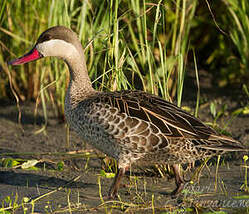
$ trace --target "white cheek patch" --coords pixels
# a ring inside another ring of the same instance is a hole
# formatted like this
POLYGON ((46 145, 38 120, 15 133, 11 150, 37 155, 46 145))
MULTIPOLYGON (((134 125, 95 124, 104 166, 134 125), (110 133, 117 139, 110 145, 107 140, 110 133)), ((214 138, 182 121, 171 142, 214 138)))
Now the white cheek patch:
POLYGON ((45 57, 48 56, 53 56, 60 57, 64 59, 78 55, 78 52, 74 45, 63 40, 58 39, 54 39, 52 40, 46 41, 42 43, 36 45, 37 50, 45 57))

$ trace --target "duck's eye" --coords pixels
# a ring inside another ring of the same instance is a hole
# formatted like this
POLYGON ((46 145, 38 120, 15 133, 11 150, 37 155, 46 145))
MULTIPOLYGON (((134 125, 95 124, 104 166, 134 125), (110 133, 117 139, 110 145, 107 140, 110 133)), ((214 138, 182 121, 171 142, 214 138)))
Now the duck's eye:
POLYGON ((46 35, 41 36, 38 41, 39 43, 43 43, 42 42, 51 40, 52 36, 49 34, 44 34, 46 35))

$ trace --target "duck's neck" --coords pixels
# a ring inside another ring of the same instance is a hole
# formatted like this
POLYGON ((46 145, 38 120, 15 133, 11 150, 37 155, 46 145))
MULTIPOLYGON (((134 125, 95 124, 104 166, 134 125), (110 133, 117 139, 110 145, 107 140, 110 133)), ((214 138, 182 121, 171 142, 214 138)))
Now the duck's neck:
POLYGON ((65 110, 69 110, 73 108, 81 101, 85 99, 96 92, 93 88, 91 82, 90 78, 89 78, 86 65, 84 56, 83 51, 75 55, 66 59, 65 60, 69 68, 70 74, 70 80, 66 94, 65 101, 65 110))

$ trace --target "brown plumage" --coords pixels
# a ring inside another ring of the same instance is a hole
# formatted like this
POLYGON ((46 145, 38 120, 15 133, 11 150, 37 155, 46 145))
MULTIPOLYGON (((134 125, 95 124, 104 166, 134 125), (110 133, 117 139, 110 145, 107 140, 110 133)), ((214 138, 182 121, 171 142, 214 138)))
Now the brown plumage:
POLYGON ((117 194, 122 176, 131 164, 140 162, 161 163, 172 164, 175 174, 177 187, 173 193, 175 194, 181 192, 184 182, 180 174, 178 164, 187 163, 229 151, 243 150, 244 148, 239 142, 231 138, 217 134, 215 130, 207 126, 197 118, 182 110, 173 104, 168 102, 157 96, 140 91, 97 92, 93 89, 87 73, 83 51, 76 34, 69 29, 61 26, 57 26, 49 29, 41 34, 34 48, 26 55, 9 63, 14 65, 21 64, 38 59, 44 56, 56 56, 62 58, 68 64, 70 73, 70 81, 65 100, 65 115, 67 120, 70 125, 82 138, 85 141, 109 156, 117 160, 118 164, 118 172, 110 189, 109 193, 109 197, 113 197, 117 194))

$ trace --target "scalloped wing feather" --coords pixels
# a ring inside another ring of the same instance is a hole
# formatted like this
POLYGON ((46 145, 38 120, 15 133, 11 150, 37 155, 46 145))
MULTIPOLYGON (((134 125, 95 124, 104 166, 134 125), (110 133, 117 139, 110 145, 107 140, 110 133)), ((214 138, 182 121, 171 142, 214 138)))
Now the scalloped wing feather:
POLYGON ((217 134, 215 130, 210 127, 206 125, 197 118, 184 111, 178 107, 171 103, 157 96, 149 94, 145 92, 139 91, 123 91, 121 92, 103 93, 101 97, 101 101, 118 109, 120 113, 124 113, 133 118, 137 118, 141 120, 146 121, 154 125, 159 128, 162 133, 168 138, 186 138, 190 140, 197 140, 198 143, 197 147, 209 149, 214 150, 224 150, 228 151, 241 150, 245 150, 241 143, 231 138, 217 134))

